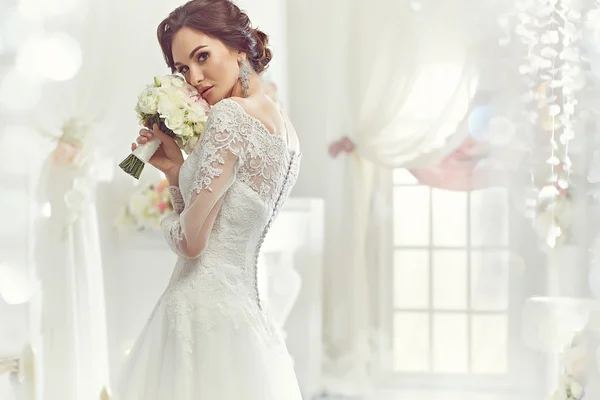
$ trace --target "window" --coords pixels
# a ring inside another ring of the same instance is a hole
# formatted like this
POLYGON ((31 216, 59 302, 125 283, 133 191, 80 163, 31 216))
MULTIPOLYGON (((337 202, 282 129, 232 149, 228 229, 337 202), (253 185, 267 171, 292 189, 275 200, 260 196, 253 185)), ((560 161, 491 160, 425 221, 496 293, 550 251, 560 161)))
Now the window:
POLYGON ((391 335, 391 361, 389 367, 395 375, 418 376, 427 380, 448 378, 478 381, 482 378, 505 381, 511 370, 510 359, 511 325, 520 314, 511 311, 509 294, 510 268, 507 189, 498 188, 469 192, 454 192, 422 186, 407 170, 399 169, 393 172, 392 189, 393 216, 391 224, 390 269, 387 301, 393 303, 387 308, 391 335))

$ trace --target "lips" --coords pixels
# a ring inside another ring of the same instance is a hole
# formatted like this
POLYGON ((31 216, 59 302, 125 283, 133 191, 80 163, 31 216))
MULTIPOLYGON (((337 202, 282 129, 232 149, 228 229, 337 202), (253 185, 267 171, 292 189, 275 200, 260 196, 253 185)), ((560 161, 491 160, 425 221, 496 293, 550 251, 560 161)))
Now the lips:
POLYGON ((214 86, 206 86, 208 87, 201 88, 199 92, 199 93, 201 96, 201 97, 205 98, 205 96, 209 94, 213 87, 214 86))

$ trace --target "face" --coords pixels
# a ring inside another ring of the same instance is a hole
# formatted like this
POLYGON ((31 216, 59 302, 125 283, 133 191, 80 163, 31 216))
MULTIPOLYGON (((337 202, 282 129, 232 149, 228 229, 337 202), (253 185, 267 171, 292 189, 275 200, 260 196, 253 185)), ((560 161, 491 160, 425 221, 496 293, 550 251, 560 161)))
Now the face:
POLYGON ((238 58, 244 54, 226 46, 219 40, 208 36, 203 33, 184 26, 174 35, 172 46, 172 52, 176 70, 183 76, 189 84, 196 87, 204 99, 212 106, 226 97, 230 97, 239 76, 238 58))

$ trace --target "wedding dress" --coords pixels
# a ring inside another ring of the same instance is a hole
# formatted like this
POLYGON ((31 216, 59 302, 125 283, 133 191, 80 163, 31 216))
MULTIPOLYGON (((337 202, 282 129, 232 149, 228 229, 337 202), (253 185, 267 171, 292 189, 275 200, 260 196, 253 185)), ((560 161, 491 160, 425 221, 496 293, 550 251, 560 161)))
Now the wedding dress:
POLYGON ((161 222, 168 244, 179 256, 170 280, 125 363, 116 395, 119 400, 302 400, 291 359, 281 335, 262 305, 257 282, 257 260, 262 243, 271 225, 296 182, 301 154, 289 149, 283 136, 271 134, 259 120, 247 114, 237 102, 226 98, 212 107, 203 135, 193 153, 185 160, 179 174, 179 187, 168 187, 176 211, 161 222))

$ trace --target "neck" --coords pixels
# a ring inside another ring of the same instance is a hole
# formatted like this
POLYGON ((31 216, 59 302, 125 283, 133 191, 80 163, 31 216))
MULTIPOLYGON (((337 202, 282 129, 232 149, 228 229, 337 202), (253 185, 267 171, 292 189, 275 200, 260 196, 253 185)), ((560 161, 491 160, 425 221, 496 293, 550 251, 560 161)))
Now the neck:
MULTIPOLYGON (((262 83, 260 77, 256 73, 252 73, 249 78, 249 87, 247 93, 247 97, 250 97, 262 91, 262 83)), ((231 92, 229 97, 241 97, 241 98, 245 97, 243 91, 241 81, 238 79, 231 92)))

